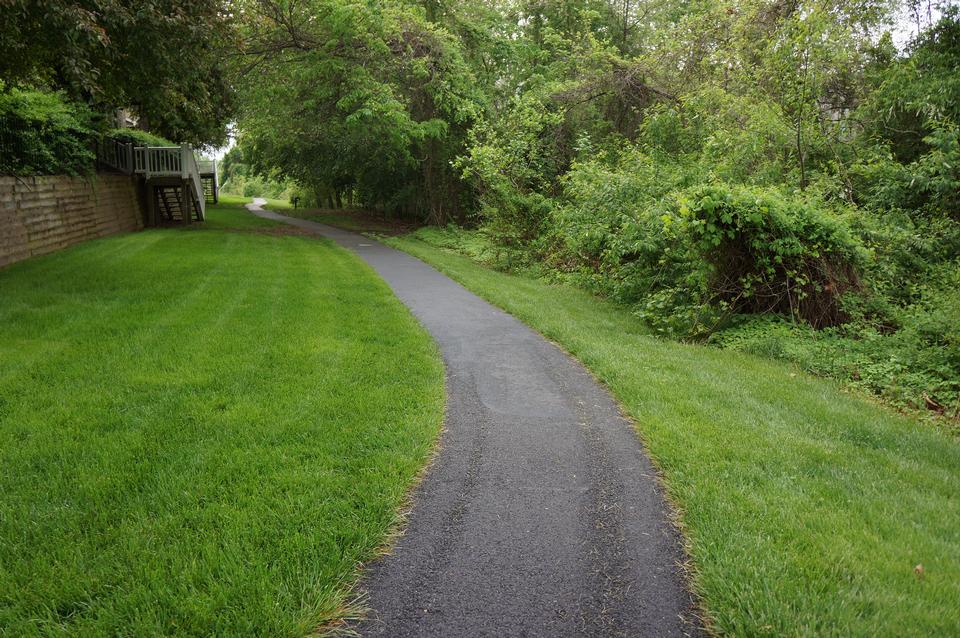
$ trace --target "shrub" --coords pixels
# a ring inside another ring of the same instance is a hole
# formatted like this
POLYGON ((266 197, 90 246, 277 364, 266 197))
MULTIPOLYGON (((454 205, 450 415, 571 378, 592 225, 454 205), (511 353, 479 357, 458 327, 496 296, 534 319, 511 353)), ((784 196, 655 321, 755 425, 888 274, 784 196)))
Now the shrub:
POLYGON ((960 222, 960 128, 952 122, 940 121, 935 124, 931 133, 923 138, 928 150, 907 165, 897 162, 889 151, 869 148, 862 160, 852 166, 851 171, 855 196, 866 207, 875 211, 895 209, 909 210, 913 216, 929 219, 950 218, 960 222))
MULTIPOLYGON (((653 292, 674 286, 690 272, 691 264, 676 240, 666 233, 660 215, 663 200, 667 194, 701 178, 696 166, 658 161, 638 148, 626 148, 610 161, 603 158, 575 164, 564 180, 565 204, 557 209, 557 231, 564 256, 555 260, 569 270, 579 270, 582 278, 592 289, 609 295, 621 303, 630 304, 641 302, 653 292)), ((690 296, 676 291, 669 295, 670 303, 662 294, 657 303, 678 304, 680 298, 692 304, 690 296)), ((675 324, 668 332, 677 330, 675 324)))
POLYGON ((960 305, 960 264, 952 264, 933 276, 916 304, 896 310, 899 329, 893 332, 882 331, 862 320, 816 332, 805 324, 791 323, 779 317, 743 317, 737 324, 712 336, 711 341, 720 346, 794 362, 807 372, 838 378, 859 389, 881 397, 888 402, 903 408, 927 410, 955 419, 960 418, 960 318, 955 311, 960 305))
POLYGON ((926 204, 934 215, 950 216, 956 221, 960 221, 960 127, 950 122, 940 122, 924 140, 930 147, 930 151, 921 157, 914 165, 914 185, 926 199, 926 204))
POLYGON ((601 270, 616 269, 626 262, 659 258, 663 250, 662 241, 658 239, 660 222, 656 215, 650 214, 664 196, 688 180, 682 168, 656 161, 638 149, 626 150, 608 164, 603 159, 575 164, 564 180, 564 195, 567 203, 558 210, 558 219, 566 247, 580 262, 601 270))
POLYGON ((843 295, 861 290, 860 273, 865 264, 866 250, 843 219, 809 200, 769 188, 734 186, 722 182, 700 185, 707 178, 700 163, 654 157, 636 147, 627 147, 611 160, 602 157, 575 165, 564 180, 565 203, 555 211, 563 255, 553 261, 579 273, 589 287, 635 307, 637 314, 662 335, 702 338, 720 327, 733 314, 780 314, 805 321, 818 328, 835 325, 845 319, 843 295))
POLYGON ((178 144, 160 136, 139 129, 123 128, 121 129, 113 129, 108 132, 107 136, 122 142, 134 144, 136 146, 178 146, 178 144))
POLYGON ((938 280, 943 269, 960 257, 960 225, 948 218, 926 219, 901 210, 877 211, 857 209, 847 216, 853 230, 862 239, 871 257, 865 264, 862 275, 869 288, 868 295, 846 300, 845 307, 851 318, 869 323, 882 332, 890 332, 901 327, 902 314, 899 309, 916 304, 929 290, 930 283, 938 280))
POLYGON ((87 107, 81 104, 67 101, 61 94, 12 88, 5 92, 0 83, 0 174, 24 175, 53 174, 77 175, 90 173, 94 168, 94 153, 92 147, 91 113, 87 107))
POLYGON ((221 192, 225 194, 236 195, 247 197, 263 197, 273 199, 290 199, 295 193, 301 197, 300 203, 303 207, 316 203, 316 196, 305 197, 304 194, 309 192, 304 189, 296 189, 294 182, 279 182, 257 175, 249 175, 234 171, 221 185, 221 192))
POLYGON ((511 246, 526 246, 550 230, 550 221, 555 203, 553 190, 567 151, 561 151, 557 133, 563 119, 562 115, 536 99, 517 99, 510 107, 511 115, 498 128, 482 123, 474 127, 467 152, 456 160, 455 164, 474 188, 483 225, 501 243, 511 246))
POLYGON ((752 314, 776 313, 804 320, 815 328, 837 325, 846 319, 840 299, 847 293, 861 290, 859 272, 865 260, 864 248, 840 219, 798 198, 786 196, 775 190, 712 184, 686 190, 676 195, 672 215, 664 215, 664 222, 669 226, 676 222, 676 232, 687 236, 710 269, 708 279, 709 303, 724 305, 734 312, 752 314))

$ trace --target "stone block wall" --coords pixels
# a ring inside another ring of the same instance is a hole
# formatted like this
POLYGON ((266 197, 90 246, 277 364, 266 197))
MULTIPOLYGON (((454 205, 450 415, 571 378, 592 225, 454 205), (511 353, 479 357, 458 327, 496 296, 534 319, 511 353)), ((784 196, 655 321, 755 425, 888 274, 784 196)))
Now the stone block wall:
POLYGON ((0 267, 33 256, 49 253, 86 240, 141 229, 144 218, 134 178, 121 175, 100 174, 88 177, 52 176, 20 177, 0 176, 0 267))

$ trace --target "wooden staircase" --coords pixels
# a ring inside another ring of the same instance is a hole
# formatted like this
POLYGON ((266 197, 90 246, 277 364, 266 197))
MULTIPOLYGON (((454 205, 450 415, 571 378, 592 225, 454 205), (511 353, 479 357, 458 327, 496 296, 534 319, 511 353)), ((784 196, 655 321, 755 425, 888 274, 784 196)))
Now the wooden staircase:
POLYGON ((213 176, 201 175, 201 181, 202 183, 204 196, 207 202, 215 204, 218 202, 218 191, 215 177, 213 176))
POLYGON ((147 184, 148 194, 152 199, 148 206, 148 214, 151 218, 151 225, 165 225, 181 223, 190 223, 194 221, 203 221, 203 213, 196 196, 189 187, 185 188, 183 184, 176 184, 166 180, 149 180, 147 184))
POLYGON ((189 224, 195 221, 204 221, 207 201, 211 199, 215 204, 218 198, 218 187, 215 161, 198 161, 191 147, 185 144, 178 147, 135 147, 131 144, 110 140, 98 149, 98 159, 101 165, 137 177, 145 192, 147 207, 145 225, 152 226, 180 223, 189 224))
POLYGON ((197 164, 203 192, 206 202, 215 204, 218 203, 219 186, 217 172, 217 163, 215 159, 210 160, 204 159, 200 159, 197 164))

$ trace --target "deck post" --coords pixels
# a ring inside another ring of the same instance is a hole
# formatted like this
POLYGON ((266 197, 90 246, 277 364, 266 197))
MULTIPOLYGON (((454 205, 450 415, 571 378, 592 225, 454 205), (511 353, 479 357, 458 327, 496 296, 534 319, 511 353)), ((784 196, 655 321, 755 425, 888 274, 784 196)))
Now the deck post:
POLYGON ((193 223, 193 202, 191 192, 191 185, 190 180, 185 177, 181 181, 181 212, 184 224, 189 225, 193 223))
POLYGON ((192 151, 189 144, 184 143, 180 145, 180 160, 181 178, 185 180, 189 177, 189 156, 192 151))
POLYGON ((157 205, 155 188, 145 181, 144 185, 146 193, 147 205, 147 224, 149 227, 153 227, 157 226, 157 205))

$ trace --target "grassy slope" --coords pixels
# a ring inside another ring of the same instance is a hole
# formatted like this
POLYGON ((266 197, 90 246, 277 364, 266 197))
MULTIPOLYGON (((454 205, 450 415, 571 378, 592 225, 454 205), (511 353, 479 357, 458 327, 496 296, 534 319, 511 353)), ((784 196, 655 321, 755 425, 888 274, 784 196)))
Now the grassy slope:
MULTIPOLYGON (((149 231, 92 242, 0 270, 0 610, 0 635, 214 635, 303 636, 338 612, 358 560, 367 559, 382 540, 413 477, 422 466, 439 428, 443 408, 442 366, 431 340, 376 276, 354 256, 323 241, 246 232, 194 229, 149 231)), ((256 230, 273 224, 238 210, 213 209, 207 227, 256 230)))
POLYGON ((462 256, 408 237, 390 240, 391 244, 422 258, 487 299, 519 317, 578 357, 612 390, 638 424, 638 430, 662 471, 669 491, 681 511, 697 573, 696 582, 716 629, 732 635, 903 636, 960 635, 960 445, 930 428, 843 393, 833 383, 798 374, 792 367, 738 353, 652 339, 623 309, 574 288, 550 286, 535 280, 491 271, 462 256), (922 580, 913 571, 918 563, 925 567, 922 580))

